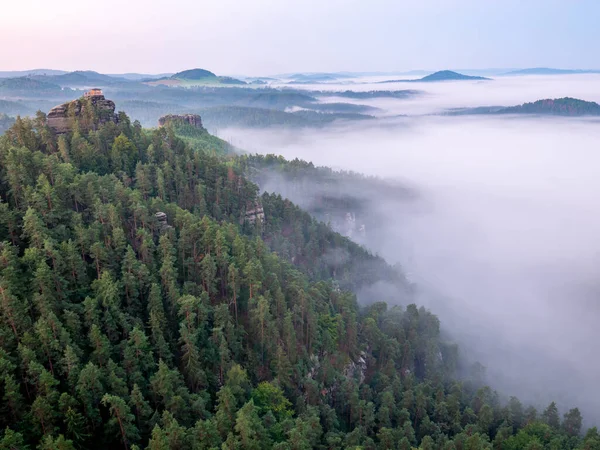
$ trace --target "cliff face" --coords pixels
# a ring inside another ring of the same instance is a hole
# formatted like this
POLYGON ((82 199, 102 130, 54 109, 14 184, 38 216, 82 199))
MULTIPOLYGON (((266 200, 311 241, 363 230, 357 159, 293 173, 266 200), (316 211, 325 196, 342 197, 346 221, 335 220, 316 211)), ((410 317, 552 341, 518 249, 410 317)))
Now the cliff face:
POLYGON ((203 129, 202 123, 200 115, 193 114, 173 115, 169 114, 159 118, 159 126, 162 127, 170 123, 180 123, 187 124, 199 129, 203 129))
POLYGON ((254 225, 257 221, 264 222, 265 218, 264 210, 259 198, 253 202, 247 205, 247 208, 245 214, 240 223, 248 222, 254 225))
POLYGON ((79 120, 83 128, 90 129, 95 129, 100 125, 109 122, 118 123, 118 117, 115 113, 115 102, 108 100, 102 95, 98 95, 82 99, 82 98, 56 106, 50 110, 47 116, 48 126, 54 130, 56 134, 64 134, 70 132, 73 128, 75 120, 79 120))

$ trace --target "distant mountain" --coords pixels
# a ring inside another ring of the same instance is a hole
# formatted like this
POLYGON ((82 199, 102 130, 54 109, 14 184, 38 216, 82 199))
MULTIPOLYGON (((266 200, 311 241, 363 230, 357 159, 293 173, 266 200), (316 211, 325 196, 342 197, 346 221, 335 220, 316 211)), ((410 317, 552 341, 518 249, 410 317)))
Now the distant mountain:
POLYGON ((418 79, 412 79, 390 80, 382 81, 378 83, 412 82, 433 82, 452 81, 475 80, 490 80, 490 78, 483 77, 479 76, 472 76, 448 70, 443 70, 430 74, 418 79))
POLYGON ((66 71, 49 69, 32 69, 34 70, 12 71, 0 71, 0 78, 13 78, 29 76, 36 75, 45 75, 49 76, 60 75, 67 73, 66 71))
POLYGON ((475 76, 465 75, 457 72, 446 70, 442 70, 426 76, 418 80, 413 81, 428 82, 446 81, 461 80, 490 80, 490 78, 483 77, 479 76, 475 76))
POLYGON ((510 114, 535 115, 546 115, 575 117, 582 116, 600 116, 600 105, 596 103, 568 97, 556 99, 545 99, 510 107, 496 106, 486 106, 473 108, 455 109, 447 111, 443 115, 487 115, 510 114))
POLYGON ((566 69, 544 68, 528 68, 526 69, 516 70, 505 73, 504 75, 556 75, 573 74, 596 73, 600 73, 600 70, 576 70, 566 69))

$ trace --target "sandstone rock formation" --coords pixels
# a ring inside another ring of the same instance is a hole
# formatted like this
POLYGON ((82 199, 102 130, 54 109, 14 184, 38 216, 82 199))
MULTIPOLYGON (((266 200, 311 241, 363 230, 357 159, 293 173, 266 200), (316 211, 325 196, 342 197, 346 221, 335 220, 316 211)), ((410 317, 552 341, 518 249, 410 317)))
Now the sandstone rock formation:
POLYGON ((160 212, 155 213, 155 218, 157 221, 157 229, 159 233, 163 233, 171 228, 172 228, 168 223, 166 213, 162 212, 158 211, 160 212))
POLYGON ((199 129, 203 129, 202 123, 200 115, 194 114, 189 114, 175 115, 169 114, 159 118, 159 127, 162 127, 170 123, 182 123, 187 124, 199 129))
POLYGON ((47 116, 48 126, 54 130, 56 134, 64 134, 70 132, 74 126, 75 120, 78 120, 82 128, 89 130, 96 130, 98 126, 108 122, 118 123, 118 117, 115 113, 115 102, 105 99, 104 95, 89 95, 89 96, 56 106, 50 110, 47 116))
POLYGON ((256 200, 256 201, 249 205, 246 209, 245 215, 242 221, 248 222, 254 225, 258 221, 264 222, 265 217, 264 210, 260 200, 256 200))

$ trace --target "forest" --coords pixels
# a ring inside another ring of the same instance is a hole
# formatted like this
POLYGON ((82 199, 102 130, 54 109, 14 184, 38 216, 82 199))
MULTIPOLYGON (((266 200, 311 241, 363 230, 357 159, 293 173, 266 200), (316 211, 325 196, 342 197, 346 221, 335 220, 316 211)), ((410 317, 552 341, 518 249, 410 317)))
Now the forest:
MULTIPOLYGON (((485 369, 479 365, 464 367, 459 348, 440 334, 441 323, 433 313, 411 302, 410 287, 400 272, 278 194, 263 193, 246 176, 250 165, 265 165, 265 161, 231 155, 229 146, 205 132, 187 132, 170 127, 146 129, 120 112, 118 123, 99 124, 92 110, 68 134, 56 136, 41 112, 34 118, 18 118, 0 139, 0 394, 2 402, 0 449, 270 449, 409 449, 435 450, 600 449, 598 429, 585 427, 577 407, 561 412, 554 402, 538 410, 485 385, 485 369), (403 294, 393 307, 375 298, 366 305, 357 304, 356 290, 381 280, 394 283, 403 294)), ((284 171, 290 163, 282 159, 271 162, 284 171)))

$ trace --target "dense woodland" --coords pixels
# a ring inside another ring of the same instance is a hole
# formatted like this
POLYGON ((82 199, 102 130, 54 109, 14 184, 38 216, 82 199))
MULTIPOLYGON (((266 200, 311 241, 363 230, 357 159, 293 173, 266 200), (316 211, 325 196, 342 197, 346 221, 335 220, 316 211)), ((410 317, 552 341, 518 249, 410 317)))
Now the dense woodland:
POLYGON ((382 278, 402 278, 378 259, 278 195, 258 196, 258 187, 244 178, 239 160, 221 154, 220 142, 208 136, 177 137, 173 128, 145 130, 121 113, 118 125, 110 123, 98 127, 93 114, 83 118, 69 135, 55 136, 40 112, 35 119, 19 119, 0 139, 0 391, 2 402, 0 449, 277 449, 525 449, 600 449, 600 437, 594 427, 583 433, 581 415, 576 407, 561 415, 554 403, 539 412, 511 397, 506 401, 484 384, 477 369, 466 379, 458 379, 461 358, 456 346, 440 339, 440 323, 433 314, 412 304, 390 307, 376 299, 367 308, 358 306, 352 290, 382 278), (248 209, 262 203, 267 218, 254 224, 244 219, 248 209), (331 252, 344 252, 351 257, 331 262, 331 252), (366 262, 378 269, 368 272, 357 268, 366 262))

